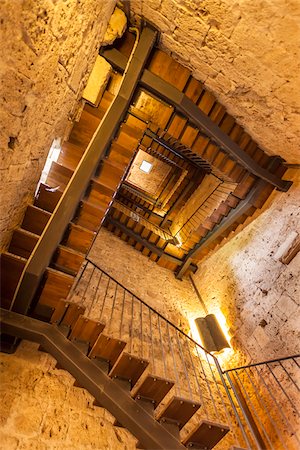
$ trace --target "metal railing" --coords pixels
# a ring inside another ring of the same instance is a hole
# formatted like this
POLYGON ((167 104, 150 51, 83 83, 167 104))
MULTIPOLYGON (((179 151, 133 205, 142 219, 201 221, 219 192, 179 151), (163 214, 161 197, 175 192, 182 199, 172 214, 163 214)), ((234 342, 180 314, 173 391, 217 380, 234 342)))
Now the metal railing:
POLYGON ((224 371, 228 384, 231 388, 240 409, 243 414, 243 419, 251 430, 255 448, 262 449, 287 449, 300 449, 300 399, 299 395, 300 385, 300 354, 248 365, 231 369, 224 371))
POLYGON ((291 411, 298 413, 296 406, 297 401, 290 388, 299 390, 295 376, 288 365, 292 363, 299 371, 298 355, 283 359, 231 369, 223 372, 217 358, 156 310, 145 302, 90 260, 86 260, 68 297, 69 301, 78 303, 85 307, 85 315, 89 318, 105 324, 104 333, 112 337, 126 342, 126 351, 133 355, 149 362, 149 370, 151 374, 171 381, 175 384, 170 393, 186 401, 199 405, 199 409, 183 430, 187 434, 191 427, 202 419, 229 427, 230 431, 217 448, 228 448, 232 446, 251 449, 299 449, 299 438, 291 411), (288 412, 274 389, 274 383, 290 405, 288 412), (291 384, 286 384, 283 375, 291 384), (277 373, 279 367, 283 374, 277 373))

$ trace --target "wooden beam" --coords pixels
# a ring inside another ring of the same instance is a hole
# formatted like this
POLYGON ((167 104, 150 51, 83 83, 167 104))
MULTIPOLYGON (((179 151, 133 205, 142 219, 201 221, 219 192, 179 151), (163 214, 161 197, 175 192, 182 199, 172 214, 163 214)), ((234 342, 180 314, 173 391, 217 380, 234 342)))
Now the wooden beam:
POLYGON ((101 160, 104 156, 126 113, 136 89, 140 77, 149 56, 158 36, 158 32, 147 26, 143 30, 138 44, 124 77, 119 91, 95 133, 76 170, 72 176, 68 184, 27 263, 16 290, 11 309, 16 312, 23 314, 27 313, 38 287, 43 274, 50 261, 57 246, 60 242, 67 226, 72 218, 89 182, 101 160))
MULTIPOLYGON (((182 260, 166 253, 160 248, 149 242, 138 234, 136 233, 132 230, 128 228, 117 220, 107 215, 106 220, 114 226, 118 228, 129 236, 134 239, 152 252, 156 254, 160 257, 163 257, 169 261, 173 263, 175 263, 180 266, 182 264, 182 260)), ((192 271, 195 272, 197 267, 195 264, 191 264, 192 268, 192 271)))
MULTIPOLYGON (((228 155, 244 167, 247 171, 271 184, 279 190, 286 192, 291 187, 292 181, 283 180, 262 167, 246 153, 225 133, 182 92, 155 74, 145 68, 139 84, 150 92, 173 106, 185 116, 192 123, 209 137, 215 141, 228 155)), ((119 69, 123 70, 125 60, 115 51, 109 54, 105 51, 101 54, 114 66, 118 65, 119 69)))
MULTIPOLYGON (((228 215, 222 219, 220 223, 218 224, 189 251, 182 266, 175 277, 181 280, 189 266, 196 255, 196 253, 209 245, 218 237, 222 234, 251 208, 252 208, 254 204, 257 197, 268 184, 264 180, 259 180, 256 184, 248 194, 245 199, 240 201, 236 208, 232 209, 228 215)), ((269 169, 271 170, 278 167, 278 162, 280 164, 281 158, 275 156, 271 160, 269 165, 269 169)))

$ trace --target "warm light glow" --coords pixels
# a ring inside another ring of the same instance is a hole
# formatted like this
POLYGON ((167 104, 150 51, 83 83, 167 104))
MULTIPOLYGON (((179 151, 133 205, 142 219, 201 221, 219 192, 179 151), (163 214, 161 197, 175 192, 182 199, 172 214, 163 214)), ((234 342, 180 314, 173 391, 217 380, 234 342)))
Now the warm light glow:
POLYGON ((143 160, 140 166, 140 170, 148 174, 151 170, 153 165, 149 162, 145 160, 143 160))
MULTIPOLYGON (((195 321, 196 318, 200 316, 198 314, 192 317, 189 317, 190 333, 192 338, 203 347, 205 348, 199 334, 195 321)), ((229 344, 231 338, 228 332, 228 329, 225 317, 220 311, 215 311, 214 313, 225 336, 229 344)), ((211 352, 218 357, 220 363, 225 362, 228 358, 232 357, 233 350, 230 346, 230 348, 225 348, 219 352, 211 352)), ((199 348, 198 350, 199 356, 203 357, 205 352, 199 348)), ((195 352, 196 356, 198 356, 196 350, 195 352)))
POLYGON ((38 184, 37 185, 36 194, 37 192, 41 183, 45 183, 52 164, 52 162, 56 162, 58 159, 61 149, 60 139, 54 139, 54 141, 53 141, 46 160, 45 165, 42 172, 41 177, 38 184))

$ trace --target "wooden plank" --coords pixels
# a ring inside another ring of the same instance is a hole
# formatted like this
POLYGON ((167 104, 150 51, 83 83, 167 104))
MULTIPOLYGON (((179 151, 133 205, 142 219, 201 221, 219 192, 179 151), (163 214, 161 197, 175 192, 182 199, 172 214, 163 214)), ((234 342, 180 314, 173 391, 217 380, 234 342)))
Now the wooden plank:
POLYGON ((188 447, 206 449, 211 449, 217 445, 230 430, 230 428, 223 424, 213 422, 206 420, 202 420, 183 440, 183 444, 188 447))
POLYGON ((70 223, 67 231, 65 237, 62 242, 67 246, 79 252, 86 253, 89 249, 95 236, 95 233, 85 228, 80 226, 73 223, 70 223))
POLYGON ((46 181, 46 184, 54 188, 58 187, 61 191, 63 191, 67 185, 73 173, 74 172, 70 169, 61 165, 56 162, 52 162, 46 181))
POLYGON ((26 230, 38 235, 41 235, 51 215, 50 213, 35 206, 31 205, 29 205, 26 210, 24 218, 21 227, 26 230))
POLYGON ((24 258, 29 258, 32 251, 38 240, 38 235, 32 233, 22 229, 23 228, 19 228, 14 230, 10 244, 8 250, 8 252, 15 254, 24 258))
POLYGON ((194 103, 198 103, 197 102, 203 89, 203 86, 201 82, 192 77, 190 77, 190 79, 188 83, 184 92, 187 97, 191 99, 194 103))
POLYGON ((83 148, 71 143, 72 142, 65 142, 62 144, 62 148, 57 161, 60 164, 74 171, 79 163, 84 152, 83 148))
POLYGON ((15 290, 17 286, 21 275, 26 263, 26 259, 13 255, 7 252, 0 254, 0 267, 1 281, 0 285, 1 293, 1 305, 4 307, 9 307, 10 303, 13 298, 15 290))
POLYGON ((126 380, 130 383, 132 389, 140 378, 149 364, 149 361, 144 360, 143 358, 139 358, 128 353, 123 352, 118 359, 112 368, 109 374, 110 378, 118 378, 126 380))
POLYGON ((89 355, 90 358, 100 358, 104 360, 109 362, 112 367, 119 357, 126 345, 126 342, 116 339, 110 337, 103 334, 100 334, 98 338, 92 348, 89 355))
POLYGON ((75 323, 72 325, 70 334, 69 339, 88 343, 92 347, 105 327, 105 325, 99 322, 90 319, 81 315, 80 315, 75 323))
POLYGON ((63 273, 51 268, 47 268, 45 274, 40 296, 38 301, 42 304, 45 304, 51 307, 55 307, 59 300, 67 298, 69 292, 74 281, 74 277, 63 273))
POLYGON ((41 183, 36 197, 34 201, 34 206, 49 212, 52 213, 54 210, 63 192, 59 189, 53 189, 46 185, 42 183, 41 183))
POLYGON ((75 223, 89 230, 96 232, 99 228, 106 211, 106 207, 97 207, 91 204, 84 200, 80 204, 76 217, 73 219, 75 223))
POLYGON ((187 423, 200 407, 201 405, 190 400, 178 397, 172 397, 169 401, 159 413, 156 418, 160 421, 170 421, 177 424, 180 429, 187 423))
POLYGON ((170 55, 158 49, 156 49, 149 63, 148 68, 151 72, 155 74, 177 88, 182 91, 184 88, 190 76, 190 70, 184 67, 179 63, 173 59, 170 55))
POLYGON ((63 245, 59 245, 51 261, 51 265, 63 271, 63 268, 67 269, 67 273, 71 273, 74 275, 76 275, 85 259, 85 255, 82 253, 71 249, 63 245))
POLYGON ((161 402, 171 389, 174 385, 174 382, 160 377, 154 376, 149 374, 143 381, 141 385, 136 390, 133 395, 133 398, 150 400, 153 404, 155 409, 157 406, 161 402))

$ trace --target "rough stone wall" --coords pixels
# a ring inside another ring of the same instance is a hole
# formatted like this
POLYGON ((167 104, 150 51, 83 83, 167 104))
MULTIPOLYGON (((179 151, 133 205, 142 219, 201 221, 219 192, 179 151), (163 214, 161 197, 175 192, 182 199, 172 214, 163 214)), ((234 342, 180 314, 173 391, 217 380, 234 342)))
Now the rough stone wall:
POLYGON ((73 386, 74 379, 68 372, 55 368, 56 361, 50 356, 37 350, 37 345, 24 341, 13 356, 0 353, 0 374, 1 378, 0 391, 1 402, 0 421, 0 448, 4 450, 26 449, 37 450, 64 450, 83 449, 132 450, 136 448, 135 444, 136 440, 124 429, 113 427, 114 418, 105 409, 93 406, 93 397, 85 390, 73 386))
POLYGON ((11 230, 19 223, 27 203, 31 201, 35 187, 45 162, 46 157, 54 138, 63 137, 67 126, 73 118, 84 86, 91 70, 106 29, 107 23, 115 5, 116 0, 84 0, 80 1, 68 0, 41 0, 37 2, 33 0, 16 1, 2 0, 0 7, 1 30, 0 41, 0 49, 1 67, 0 71, 1 101, 0 115, 1 121, 0 142, 1 156, 0 169, 1 189, 0 194, 2 216, 0 220, 1 248, 7 244, 11 230))
POLYGON ((274 257, 279 247, 293 231, 300 233, 300 212, 299 208, 300 188, 300 177, 290 170, 285 174, 288 179, 294 179, 294 183, 288 193, 276 193, 272 198, 270 206, 253 222, 222 248, 202 263, 194 277, 197 286, 210 312, 222 311, 227 320, 228 326, 233 337, 232 343, 237 352, 238 364, 244 361, 243 353, 248 361, 257 361, 299 353, 300 321, 300 310, 299 305, 300 253, 287 265, 283 264, 274 257))
POLYGON ((175 279, 173 272, 159 266, 126 243, 105 229, 101 229, 90 251, 89 258, 136 295, 141 298, 148 304, 164 315, 180 327, 187 329, 187 322, 183 322, 183 317, 187 315, 187 311, 194 311, 196 314, 198 306, 195 294, 188 280, 180 281, 175 279), (178 315, 178 311, 183 316, 178 315))
POLYGON ((299 90, 300 80, 300 2, 293 0, 278 0, 274 1, 246 0, 241 1, 223 0, 140 0, 131 0, 131 9, 135 15, 144 16, 158 26, 161 31, 161 46, 186 66, 192 69, 194 77, 204 82, 205 86, 212 91, 238 121, 269 154, 278 154, 291 163, 299 163, 300 157, 299 142, 300 134, 300 94, 299 90))

